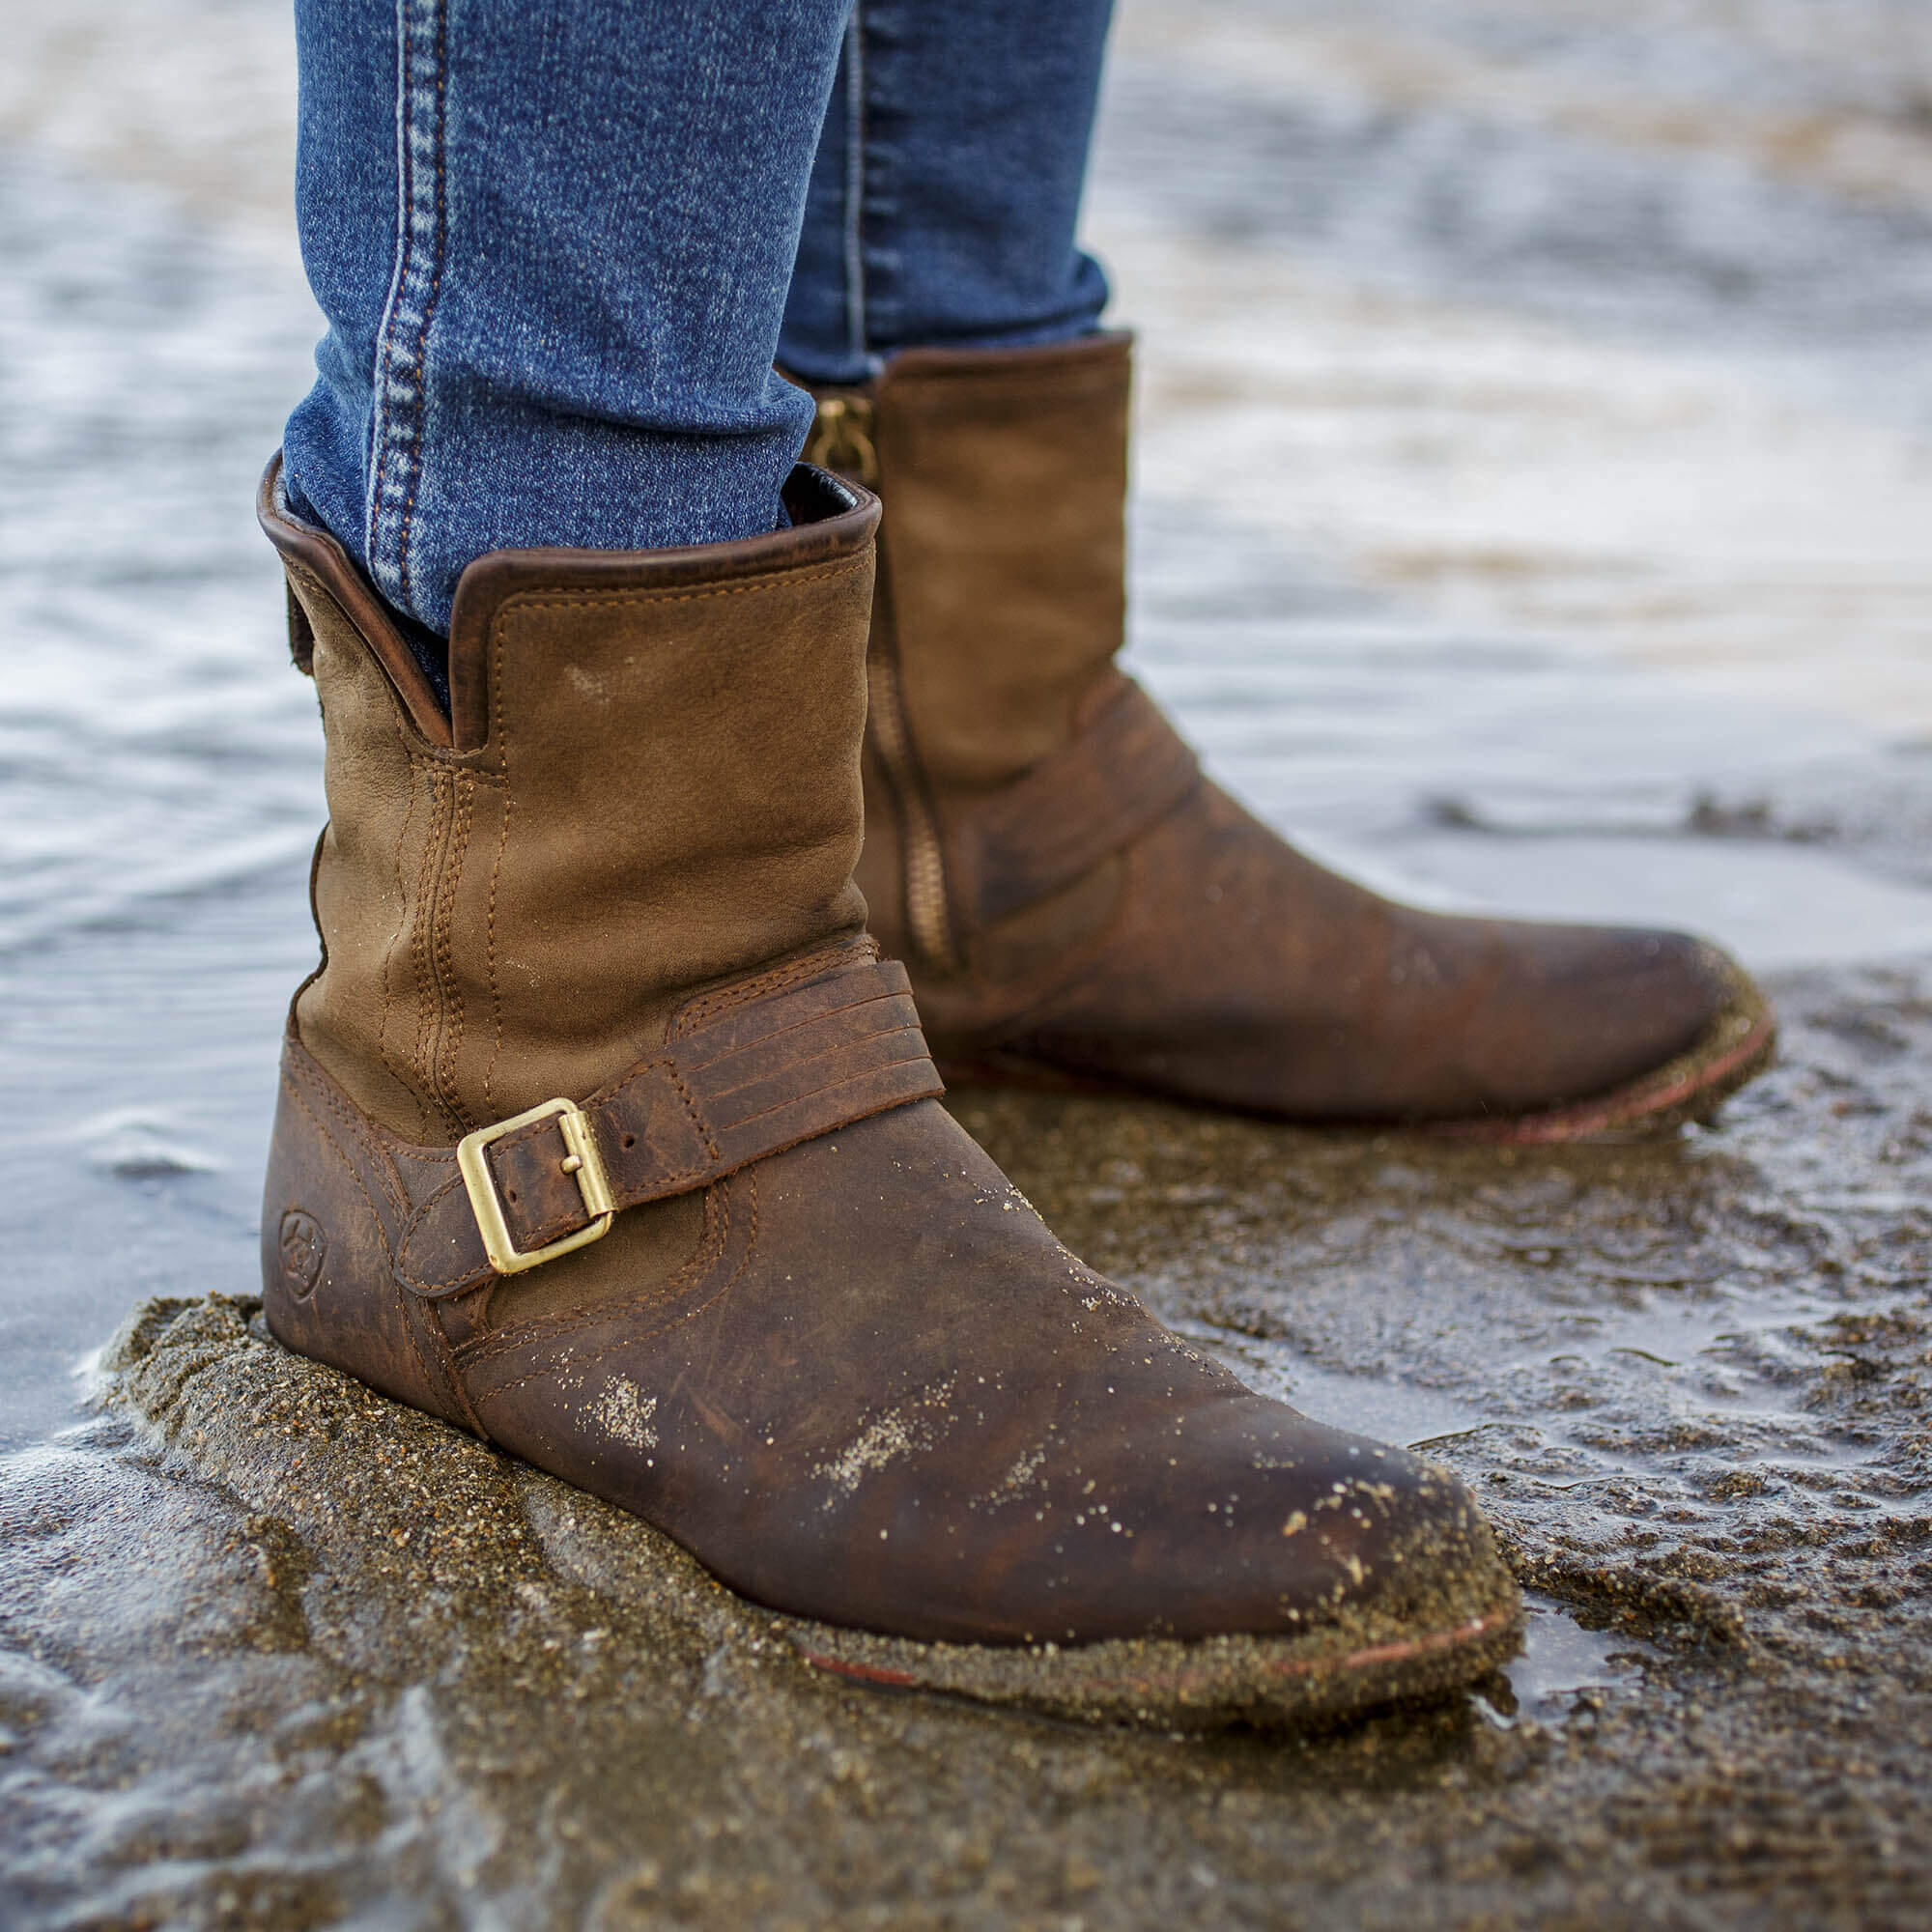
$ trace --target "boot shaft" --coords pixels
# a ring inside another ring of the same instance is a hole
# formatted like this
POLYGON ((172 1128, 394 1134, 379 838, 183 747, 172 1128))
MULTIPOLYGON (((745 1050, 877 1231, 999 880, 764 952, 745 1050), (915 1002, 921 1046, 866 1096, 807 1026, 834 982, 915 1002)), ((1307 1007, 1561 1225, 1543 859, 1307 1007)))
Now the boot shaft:
POLYGON ((273 472, 264 485, 263 523, 288 566, 298 655, 314 670, 325 720, 328 823, 316 858, 313 895, 325 964, 297 1001, 301 1040, 365 1111, 408 1140, 443 1144, 554 1095, 586 1093, 644 1051, 691 987, 860 931, 866 907, 852 877, 864 828, 860 763, 875 504, 862 493, 802 469, 788 493, 793 528, 736 544, 649 554, 502 553, 472 563, 459 585, 450 642, 452 716, 445 719, 382 605, 330 537, 292 517, 273 472))
POLYGON ((874 669, 875 738, 880 735, 882 696, 895 707, 924 780, 938 790, 987 791, 1009 782, 1065 743, 1122 642, 1130 337, 1112 334, 1011 352, 915 351, 896 356, 871 390, 828 392, 812 455, 881 493, 886 504, 872 646, 892 688, 883 693, 874 669))
MULTIPOLYGON (((944 975, 957 971, 981 910, 972 905, 976 853, 966 829, 975 812, 1064 749, 1126 683, 1113 665, 1124 633, 1124 525, 1131 337, 1113 334, 1016 351, 918 351, 896 356, 870 389, 822 391, 810 457, 881 493, 886 500, 868 663, 867 826, 860 874, 875 933, 894 954, 944 975)), ((1050 953, 1068 938, 1058 924, 1039 935, 1050 953)), ((1100 904, 1098 897, 1074 923, 1083 929, 1100 904)))

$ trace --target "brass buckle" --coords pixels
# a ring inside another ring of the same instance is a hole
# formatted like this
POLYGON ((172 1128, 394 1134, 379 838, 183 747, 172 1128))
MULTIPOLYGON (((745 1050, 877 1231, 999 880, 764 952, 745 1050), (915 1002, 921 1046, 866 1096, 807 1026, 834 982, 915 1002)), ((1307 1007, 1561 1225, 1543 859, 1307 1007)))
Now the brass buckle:
POLYGON ((575 1101, 558 1097, 463 1137, 456 1150, 459 1167, 492 1269, 502 1275, 519 1273, 600 1239, 610 1230, 615 1210, 610 1184, 585 1114, 575 1101), (588 1226, 538 1248, 522 1251, 515 1246, 484 1149, 526 1125, 554 1116, 568 1153, 562 1167, 575 1178, 586 1211, 594 1217, 588 1226))

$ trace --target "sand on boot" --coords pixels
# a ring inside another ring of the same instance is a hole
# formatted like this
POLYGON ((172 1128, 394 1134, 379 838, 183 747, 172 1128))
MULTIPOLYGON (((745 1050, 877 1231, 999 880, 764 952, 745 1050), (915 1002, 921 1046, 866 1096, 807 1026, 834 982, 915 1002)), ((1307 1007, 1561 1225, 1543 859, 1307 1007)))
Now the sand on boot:
POLYGON ((195 1304, 159 1299, 140 1305, 102 1353, 100 1373, 144 1427, 257 1510, 274 1508, 316 1564, 335 1550, 331 1569, 408 1599, 412 1644, 446 1641, 447 1598, 473 1577, 573 1586, 597 1598, 584 1616, 628 1629, 656 1655, 702 1660, 723 1645, 776 1642, 809 1666, 874 1684, 924 1689, 1069 1718, 1197 1731, 1242 1721, 1268 1729, 1458 1690, 1518 1648, 1519 1603, 1485 1524, 1466 1512, 1447 1520, 1433 1545, 1408 1551, 1411 1576, 1398 1601, 1353 1607, 1294 1636, 992 1646, 930 1643, 827 1626, 765 1610, 720 1586, 682 1548, 639 1520, 282 1349, 268 1333, 254 1301, 212 1296, 195 1304))

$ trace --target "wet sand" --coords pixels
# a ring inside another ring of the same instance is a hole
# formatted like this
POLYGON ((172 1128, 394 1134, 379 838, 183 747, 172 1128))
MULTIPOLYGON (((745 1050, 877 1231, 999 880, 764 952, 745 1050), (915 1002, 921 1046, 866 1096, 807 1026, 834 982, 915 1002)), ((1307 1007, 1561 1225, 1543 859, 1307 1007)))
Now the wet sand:
POLYGON ((407 1923, 628 1924, 1909 1924, 1932 1876, 1923 1766, 1932 1742, 1926 1276, 1932 1002, 1918 974, 1787 980, 1786 1062, 1711 1130, 1669 1142, 1494 1154, 1406 1136, 1321 1137, 1151 1106, 966 1095, 953 1103, 1067 1236, 1257 1381, 1321 1412, 1426 1445, 1474 1484, 1532 1597, 1528 1653, 1474 1694, 1308 1737, 1185 1739, 1083 1728, 826 1681, 803 1665, 774 1626, 638 1523, 262 1340, 243 1299, 149 1302, 106 1352, 99 1419, 12 1462, 6 1491, 6 1915, 41 1923, 332 1924, 409 1900, 407 1923))
POLYGON ((1932 47, 1911 0, 1127 4, 1094 180, 1094 236, 1142 331, 1134 658, 1226 780, 1316 850, 1436 902, 1670 919, 1714 931, 1772 977, 1787 1021, 1784 1064, 1705 1129, 1652 1144, 1504 1152, 1395 1135, 1330 1138, 1148 1106, 960 1093, 951 1102, 1073 1247, 1265 1390, 1446 1461, 1476 1487, 1531 1597, 1527 1652, 1477 1694, 1296 1740, 1103 1732, 826 1682, 649 1531, 251 1337, 256 1196, 281 1006, 313 958, 300 888, 320 809, 312 691, 281 665, 275 571, 248 518, 252 480, 306 374, 313 323, 286 234, 287 22, 266 0, 79 1, 17 23, 0 103, 0 1129, 12 1192, 0 1455, 0 1922, 9 1925, 1912 1925, 1930 1894, 1932 1208, 1932 47))

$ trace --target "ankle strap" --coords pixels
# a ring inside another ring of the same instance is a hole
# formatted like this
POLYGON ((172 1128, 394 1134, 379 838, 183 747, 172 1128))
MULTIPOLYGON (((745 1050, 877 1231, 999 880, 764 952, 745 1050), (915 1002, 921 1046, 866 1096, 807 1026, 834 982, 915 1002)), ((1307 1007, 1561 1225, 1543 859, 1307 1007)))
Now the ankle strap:
POLYGON ((767 991, 727 987, 687 1009, 664 1053, 639 1064, 582 1103, 562 1098, 469 1136, 459 1151, 460 1172, 421 1205, 404 1229, 393 1265, 397 1280, 419 1296, 440 1298, 554 1258, 601 1236, 624 1208, 706 1187, 754 1161, 878 1113, 945 1092, 927 1051, 904 969, 859 947, 825 958, 824 971, 785 979, 767 991))
POLYGON ((1112 854, 1125 848, 1191 793, 1201 779, 1197 758, 1151 698, 1130 679, 1067 744, 982 804, 970 808, 949 841, 949 858, 956 866, 954 902, 974 926, 984 928, 1076 882, 1112 854))

